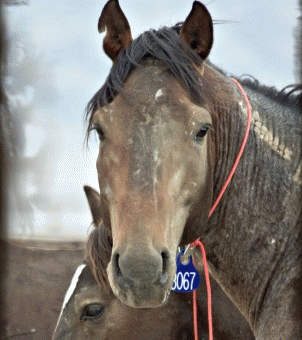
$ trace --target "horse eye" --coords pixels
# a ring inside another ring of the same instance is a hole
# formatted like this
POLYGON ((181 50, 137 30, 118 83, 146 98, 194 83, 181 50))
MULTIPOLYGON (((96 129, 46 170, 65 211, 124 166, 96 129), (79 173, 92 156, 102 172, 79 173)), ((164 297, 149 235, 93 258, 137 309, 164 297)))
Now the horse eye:
POLYGON ((103 141, 105 138, 105 134, 101 126, 99 125, 93 125, 91 129, 91 130, 95 130, 97 133, 100 140, 101 141, 103 141))
POLYGON ((202 127, 196 135, 195 138, 196 141, 199 142, 203 140, 207 133, 209 129, 209 127, 207 126, 203 127, 202 127))
POLYGON ((91 320, 98 318, 102 315, 104 311, 104 307, 102 305, 98 304, 94 303, 96 304, 92 304, 85 306, 81 318, 82 321, 91 320))

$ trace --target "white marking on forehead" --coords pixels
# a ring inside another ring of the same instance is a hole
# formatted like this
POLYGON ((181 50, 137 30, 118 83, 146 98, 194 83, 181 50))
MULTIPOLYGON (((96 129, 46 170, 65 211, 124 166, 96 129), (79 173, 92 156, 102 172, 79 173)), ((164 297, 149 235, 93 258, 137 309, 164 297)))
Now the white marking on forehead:
POLYGON ((153 157, 154 161, 158 161, 159 153, 157 147, 153 152, 153 157))
POLYGON ((70 299, 73 293, 74 292, 78 282, 79 277, 81 274, 83 270, 86 266, 85 264, 81 264, 77 269, 71 281, 71 283, 65 295, 62 307, 61 313, 70 299))
POLYGON ((85 264, 81 264, 77 269, 71 281, 71 283, 65 295, 62 307, 60 313, 55 329, 54 334, 55 334, 61 318, 65 307, 72 295, 77 285, 78 279, 81 274, 83 270, 86 266, 85 264))
POLYGON ((155 96, 155 100, 156 100, 160 97, 164 95, 163 91, 164 90, 160 89, 156 92, 155 96))

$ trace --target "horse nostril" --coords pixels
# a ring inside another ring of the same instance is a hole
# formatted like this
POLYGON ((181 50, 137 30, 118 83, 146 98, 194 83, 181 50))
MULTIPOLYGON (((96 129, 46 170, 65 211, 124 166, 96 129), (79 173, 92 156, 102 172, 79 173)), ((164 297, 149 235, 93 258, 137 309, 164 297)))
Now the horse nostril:
POLYGON ((167 251, 163 251, 161 252, 162 262, 162 275, 165 275, 168 270, 170 259, 169 252, 167 251))
POLYGON ((122 275, 122 274, 119 264, 119 252, 118 254, 117 252, 113 254, 112 259, 112 263, 114 270, 115 268, 115 272, 118 276, 122 275))

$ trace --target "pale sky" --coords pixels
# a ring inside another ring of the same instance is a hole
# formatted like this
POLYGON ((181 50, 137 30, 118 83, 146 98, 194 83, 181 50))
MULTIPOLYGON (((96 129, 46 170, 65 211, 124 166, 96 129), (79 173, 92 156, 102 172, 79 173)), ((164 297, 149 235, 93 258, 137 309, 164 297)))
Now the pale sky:
MULTIPOLYGON (((59 94, 60 99, 42 106, 43 98, 38 98, 37 91, 34 85, 29 94, 23 93, 23 100, 40 102, 31 122, 26 123, 26 156, 35 156, 47 140, 53 147, 55 156, 50 164, 49 173, 43 172, 52 182, 51 193, 54 197, 58 195, 77 196, 83 207, 65 212, 61 211, 53 224, 59 224, 63 229, 63 234, 85 235, 91 221, 82 188, 83 184, 89 184, 97 188, 97 177, 95 166, 97 151, 97 141, 91 141, 89 152, 83 146, 84 139, 83 114, 86 104, 103 83, 111 66, 111 62, 102 50, 102 37, 97 30, 97 23, 105 1, 85 0, 80 1, 72 0, 51 1, 47 0, 29 0, 29 6, 10 7, 6 9, 9 35, 13 32, 19 37, 21 44, 24 39, 30 43, 35 52, 40 53, 53 64, 52 75, 56 89, 59 94)), ((294 40, 293 33, 299 13, 297 0, 219 0, 213 1, 209 0, 206 4, 214 20, 226 20, 232 23, 214 25, 214 44, 210 56, 212 62, 227 72, 236 76, 249 73, 265 85, 273 85, 280 89, 295 82, 294 49, 294 40)), ((170 26, 185 19, 191 10, 192 0, 173 1, 169 0, 120 0, 120 5, 129 21, 134 37, 151 28, 159 28, 166 25, 170 26)), ((35 220, 34 225, 36 233, 47 233, 50 217, 40 211, 35 210, 35 220)), ((29 185, 29 190, 36 190, 29 185)))

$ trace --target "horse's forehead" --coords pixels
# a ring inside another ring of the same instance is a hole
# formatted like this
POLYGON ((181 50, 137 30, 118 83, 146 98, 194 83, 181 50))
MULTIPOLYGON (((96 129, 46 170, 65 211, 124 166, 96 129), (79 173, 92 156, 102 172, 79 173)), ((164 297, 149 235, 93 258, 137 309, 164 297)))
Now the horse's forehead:
POLYGON ((147 67, 139 68, 131 74, 125 83, 124 86, 125 91, 131 96, 135 96, 139 99, 151 100, 156 99, 155 96, 159 90, 165 91, 166 93, 163 92, 162 95, 167 95, 167 91, 173 93, 175 90, 177 82, 173 76, 168 73, 163 67, 155 66, 149 66, 147 67))
POLYGON ((188 93, 172 75, 168 73, 164 67, 156 66, 148 66, 143 68, 139 68, 131 74, 125 83, 122 90, 109 105, 104 106, 96 115, 97 119, 101 116, 101 120, 110 121, 115 123, 126 122, 128 131, 130 127, 129 121, 133 123, 138 122, 149 123, 154 124, 160 120, 161 122, 175 120, 179 122, 188 123, 192 117, 196 120, 209 122, 210 116, 207 110, 195 104, 191 99, 188 93))
MULTIPOLYGON (((173 107, 180 105, 185 105, 185 99, 188 97, 186 93, 179 84, 175 78, 160 67, 149 66, 149 67, 139 69, 131 75, 124 85, 123 90, 120 95, 117 96, 116 101, 116 106, 125 107, 133 107, 137 113, 143 113, 147 110, 152 116, 152 111, 159 113, 163 111, 159 109, 163 107, 165 108, 165 113, 171 115, 173 112, 173 107)), ((190 105, 190 101, 188 99, 186 105, 190 105)))

